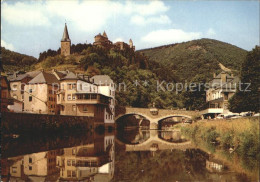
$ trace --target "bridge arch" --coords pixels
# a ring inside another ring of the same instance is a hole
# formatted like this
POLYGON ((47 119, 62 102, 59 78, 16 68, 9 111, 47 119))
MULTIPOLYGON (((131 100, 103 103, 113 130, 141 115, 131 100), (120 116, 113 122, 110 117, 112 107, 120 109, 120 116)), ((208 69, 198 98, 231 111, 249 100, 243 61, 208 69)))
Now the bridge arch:
MULTIPOLYGON (((152 122, 150 117, 145 114, 141 113, 133 112, 128 113, 122 114, 116 117, 115 119, 116 127, 120 127, 120 124, 118 123, 119 119, 124 118, 122 117, 133 115, 137 115, 142 117, 146 119, 147 120, 149 120, 149 127, 151 125, 151 121, 152 122)), ((144 121, 143 120, 139 120, 141 121, 137 124, 140 126, 142 125, 140 124, 144 121)))
POLYGON ((145 118, 151 122, 151 118, 145 114, 136 112, 131 112, 129 113, 122 114, 118 115, 115 119, 115 122, 119 119, 125 116, 130 115, 137 115, 141 116, 145 118))

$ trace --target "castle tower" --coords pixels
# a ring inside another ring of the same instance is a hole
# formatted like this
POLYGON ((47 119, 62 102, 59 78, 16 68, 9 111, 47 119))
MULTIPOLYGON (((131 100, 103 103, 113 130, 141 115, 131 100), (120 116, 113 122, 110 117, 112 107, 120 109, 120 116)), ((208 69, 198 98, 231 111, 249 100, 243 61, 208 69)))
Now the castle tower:
POLYGON ((133 42, 131 38, 129 41, 129 45, 131 49, 135 50, 135 45, 134 47, 133 42))
POLYGON ((61 55, 67 56, 70 55, 71 41, 69 37, 69 36, 66 23, 65 24, 63 35, 61 41, 61 55))
POLYGON ((104 37, 108 38, 106 32, 104 30, 103 35, 104 37))

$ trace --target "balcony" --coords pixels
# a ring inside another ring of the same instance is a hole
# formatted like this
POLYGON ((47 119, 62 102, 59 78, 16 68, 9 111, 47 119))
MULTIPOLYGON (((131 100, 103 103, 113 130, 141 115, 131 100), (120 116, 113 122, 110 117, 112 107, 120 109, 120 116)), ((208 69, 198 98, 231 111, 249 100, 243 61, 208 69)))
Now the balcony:
POLYGON ((72 104, 101 104, 108 105, 110 102, 110 97, 105 96, 100 94, 93 94, 79 93, 75 93, 77 94, 70 96, 72 97, 66 98, 70 100, 62 100, 64 99, 59 100, 58 98, 57 103, 58 104, 67 104, 65 103, 72 104))

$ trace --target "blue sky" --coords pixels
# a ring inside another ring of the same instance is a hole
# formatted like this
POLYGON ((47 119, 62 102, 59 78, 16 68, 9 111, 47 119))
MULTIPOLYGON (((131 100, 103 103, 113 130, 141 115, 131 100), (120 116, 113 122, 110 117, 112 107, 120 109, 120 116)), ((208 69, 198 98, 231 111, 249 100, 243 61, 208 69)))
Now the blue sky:
POLYGON ((96 34, 101 33, 105 30, 110 40, 114 42, 118 40, 128 42, 131 37, 137 50, 140 49, 203 38, 211 38, 226 42, 247 50, 251 50, 255 45, 259 45, 259 1, 168 1, 107 1, 61 0, 47 0, 29 1, 1 0, 1 46, 5 47, 14 51, 34 56, 38 58, 40 52, 50 49, 57 50, 60 46, 60 42, 66 20, 70 37, 73 44, 89 42, 87 43, 92 43, 96 34))

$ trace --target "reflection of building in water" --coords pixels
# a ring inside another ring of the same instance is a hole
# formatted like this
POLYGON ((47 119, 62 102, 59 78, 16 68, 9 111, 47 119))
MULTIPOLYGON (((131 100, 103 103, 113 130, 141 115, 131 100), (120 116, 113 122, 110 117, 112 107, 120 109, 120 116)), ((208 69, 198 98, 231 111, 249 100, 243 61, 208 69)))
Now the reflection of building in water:
POLYGON ((74 147, 69 148, 65 148, 63 154, 57 157, 57 165, 60 169, 60 180, 84 180, 101 181, 106 180, 104 181, 109 181, 113 178, 114 172, 114 136, 108 136, 104 137, 104 136, 99 136, 94 138, 94 143, 90 143, 85 145, 74 147))
POLYGON ((41 152, 27 155, 9 158, 8 157, 7 163, 7 167, 5 167, 5 171, 8 171, 7 174, 3 174, 7 177, 4 181, 40 181, 38 180, 43 181, 49 176, 54 174, 58 172, 58 170, 56 167, 56 157, 59 153, 60 155, 60 150, 50 150, 52 151, 41 152))
POLYGON ((42 152, 28 155, 24 156, 24 171, 25 175, 48 176, 46 175, 54 174, 56 171, 57 173, 56 162, 56 157, 59 153, 59 151, 57 150, 51 150, 53 151, 42 152))
POLYGON ((166 131, 160 132, 160 137, 165 140, 173 142, 181 142, 186 141, 184 136, 182 135, 180 131, 176 130, 177 131, 166 131))
POLYGON ((223 172, 225 168, 225 167, 223 162, 218 160, 211 157, 210 156, 209 160, 206 160, 206 169, 211 172, 223 172))

